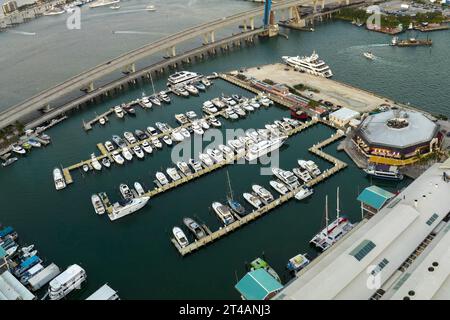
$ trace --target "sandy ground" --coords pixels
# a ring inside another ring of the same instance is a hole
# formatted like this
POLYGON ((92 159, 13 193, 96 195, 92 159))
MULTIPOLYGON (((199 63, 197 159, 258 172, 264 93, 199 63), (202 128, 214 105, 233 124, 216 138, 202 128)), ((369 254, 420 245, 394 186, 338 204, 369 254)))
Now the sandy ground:
POLYGON ((394 104, 392 100, 379 97, 369 92, 332 80, 321 77, 298 72, 289 67, 289 71, 286 71, 287 66, 283 64, 277 63, 278 64, 265 65, 258 68, 252 68, 244 70, 244 74, 249 77, 253 77, 259 80, 270 79, 275 82, 293 86, 300 83, 312 88, 321 91, 318 93, 314 93, 307 91, 302 92, 311 99, 329 101, 335 104, 343 106, 359 112, 365 112, 373 110, 377 108, 384 103, 394 104))

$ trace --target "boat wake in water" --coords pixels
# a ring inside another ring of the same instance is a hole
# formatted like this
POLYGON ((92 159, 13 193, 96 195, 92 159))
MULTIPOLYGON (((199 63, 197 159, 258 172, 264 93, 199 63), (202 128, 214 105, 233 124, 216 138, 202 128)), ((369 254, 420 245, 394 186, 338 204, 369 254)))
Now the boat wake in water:
POLYGON ((34 36, 37 34, 34 32, 28 32, 22 31, 12 30, 8 30, 9 33, 17 34, 22 35, 30 36, 34 36))
POLYGON ((102 17, 107 16, 117 15, 130 13, 143 12, 147 12, 147 10, 145 9, 138 9, 134 10, 113 10, 113 12, 102 13, 100 14, 96 14, 88 16, 90 18, 102 17))
POLYGON ((129 31, 125 30, 126 31, 120 31, 122 30, 114 31, 113 29, 112 33, 115 34, 142 34, 147 35, 154 34, 153 32, 141 31, 132 31, 134 30, 129 31))

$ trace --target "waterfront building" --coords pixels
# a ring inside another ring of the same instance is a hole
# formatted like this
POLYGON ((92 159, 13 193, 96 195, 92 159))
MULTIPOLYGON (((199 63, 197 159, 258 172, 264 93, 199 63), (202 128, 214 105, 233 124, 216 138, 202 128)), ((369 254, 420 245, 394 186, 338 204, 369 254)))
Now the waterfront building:
POLYGON ((394 194, 374 185, 373 185, 364 189, 359 195, 357 199, 361 204, 361 211, 362 217, 370 217, 375 214, 379 212, 389 201, 391 199, 395 196, 394 194))
MULTIPOLYGON (((439 130, 439 126, 422 113, 417 111, 398 109, 394 109, 370 115, 364 120, 356 130, 353 140, 361 152, 371 160, 373 156, 378 158, 404 160, 428 153, 439 147, 443 137, 439 130)), ((388 161, 385 164, 396 164, 388 161)))
POLYGON ((360 113, 351 109, 343 107, 336 111, 331 113, 329 116, 329 120, 337 126, 340 127, 344 127, 348 125, 352 119, 357 119, 360 115, 360 113))
POLYGON ((0 273, 1 273, 9 269, 6 257, 6 252, 2 246, 0 246, 0 273))
POLYGON ((116 291, 110 287, 106 284, 105 284, 101 287, 86 299, 87 300, 119 300, 119 297, 116 291))
POLYGON ((0 300, 34 300, 35 296, 16 278, 8 271, 6 271, 0 274, 0 300))
POLYGON ((240 292, 242 298, 246 300, 268 300, 275 296, 283 287, 281 283, 280 283, 263 268, 248 272, 234 287, 240 292))
POLYGON ((441 164, 437 162, 395 197, 370 219, 364 219, 348 234, 299 273, 297 277, 278 294, 275 299, 291 300, 304 299, 382 299, 397 298, 406 299, 413 298, 446 299, 450 298, 450 283, 447 279, 450 273, 449 245, 450 241, 449 230, 450 194, 450 184, 447 178, 449 170, 441 168, 441 164), (416 292, 418 287, 421 291, 420 295, 416 292), (427 282, 430 278, 435 280, 427 282))
POLYGON ((6 15, 10 14, 18 10, 17 2, 13 0, 14 1, 9 1, 3 4, 2 7, 3 14, 6 15))

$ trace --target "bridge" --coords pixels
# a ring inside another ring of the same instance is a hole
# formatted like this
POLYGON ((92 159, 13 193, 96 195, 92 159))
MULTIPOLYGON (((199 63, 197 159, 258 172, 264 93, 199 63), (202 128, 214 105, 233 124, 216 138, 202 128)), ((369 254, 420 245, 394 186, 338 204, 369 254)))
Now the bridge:
MULTIPOLYGON (((210 45, 216 42, 215 37, 215 31, 231 25, 243 22, 244 30, 241 36, 245 37, 247 32, 251 33, 255 33, 255 18, 264 15, 264 7, 259 7, 251 10, 198 25, 160 39, 156 41, 126 53, 81 73, 51 88, 45 90, 20 103, 0 112, 0 128, 3 128, 19 120, 33 112, 37 111, 48 105, 55 100, 63 97, 80 89, 85 89, 87 94, 81 97, 76 101, 71 101, 72 105, 65 104, 65 111, 80 104, 82 100, 89 100, 108 90, 104 86, 97 91, 94 86, 94 81, 98 80, 118 70, 124 70, 131 78, 136 75, 136 62, 154 54, 167 50, 168 57, 174 59, 179 59, 176 52, 176 46, 188 40, 198 37, 203 37, 203 41, 204 45, 210 45)), ((291 11, 301 5, 314 5, 315 8, 318 3, 323 5, 330 3, 338 3, 343 2, 348 4, 349 0, 281 0, 276 3, 272 3, 271 12, 274 12, 287 9, 291 11)), ((108 89, 114 88, 114 85, 120 85, 125 79, 121 78, 119 82, 113 82, 108 84, 108 89)), ((54 113, 49 113, 47 118, 54 113)))

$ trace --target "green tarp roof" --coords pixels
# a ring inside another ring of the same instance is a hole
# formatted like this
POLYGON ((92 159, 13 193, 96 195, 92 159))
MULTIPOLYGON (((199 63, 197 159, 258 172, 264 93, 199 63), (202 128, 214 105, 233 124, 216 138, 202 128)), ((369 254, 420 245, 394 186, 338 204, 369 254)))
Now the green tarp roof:
POLYGON ((280 290, 283 286, 269 274, 266 270, 262 269, 257 269, 249 272, 237 283, 235 287, 241 294, 246 300, 264 300, 267 296, 269 294, 275 291, 280 290))
POLYGON ((371 186, 366 188, 365 188, 358 197, 357 199, 362 202, 378 210, 382 208, 385 203, 390 199, 395 196, 395 195, 379 187, 375 186, 371 186))

